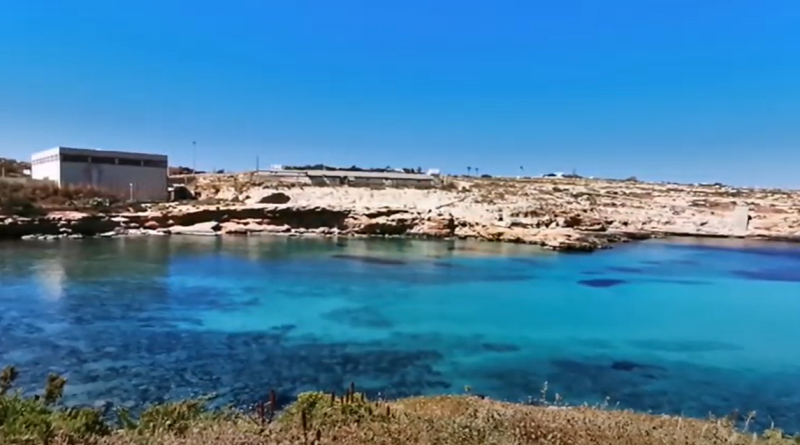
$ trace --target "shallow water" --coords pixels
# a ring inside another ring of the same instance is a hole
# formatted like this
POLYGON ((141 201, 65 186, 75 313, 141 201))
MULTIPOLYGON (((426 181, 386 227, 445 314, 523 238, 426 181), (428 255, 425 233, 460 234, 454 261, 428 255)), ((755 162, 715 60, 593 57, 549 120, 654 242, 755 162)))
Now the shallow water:
POLYGON ((25 388, 37 388, 51 370, 68 375, 67 401, 92 404, 105 399, 130 406, 213 393, 218 404, 251 405, 274 387, 284 403, 301 390, 340 390, 353 381, 363 390, 386 397, 471 391, 510 401, 538 400, 543 383, 570 403, 610 401, 626 408, 700 416, 756 410, 761 428, 773 422, 790 431, 800 431, 800 311, 800 248, 773 244, 698 244, 652 242, 631 244, 589 255, 550 254, 531 247, 480 243, 344 240, 309 240, 263 237, 215 239, 174 237, 0 244, 0 364, 18 365, 25 388))

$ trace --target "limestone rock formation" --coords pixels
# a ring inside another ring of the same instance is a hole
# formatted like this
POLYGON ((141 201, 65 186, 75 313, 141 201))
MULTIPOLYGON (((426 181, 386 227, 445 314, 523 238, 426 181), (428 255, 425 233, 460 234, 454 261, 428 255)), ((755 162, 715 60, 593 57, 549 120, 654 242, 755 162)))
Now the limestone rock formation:
POLYGON ((752 219, 745 234, 749 237, 800 240, 800 194, 790 191, 733 189, 717 186, 692 186, 567 179, 527 180, 463 180, 458 187, 426 190, 417 189, 295 186, 220 176, 196 185, 194 191, 215 204, 165 204, 118 215, 106 215, 71 212, 53 212, 45 217, 31 218, 0 216, 0 238, 17 238, 28 236, 68 237, 129 234, 248 234, 271 233, 329 236, 411 236, 425 238, 459 238, 534 244, 556 250, 590 251, 628 240, 667 235, 696 236, 742 236, 741 221, 737 224, 732 216, 737 206, 748 205, 752 219))

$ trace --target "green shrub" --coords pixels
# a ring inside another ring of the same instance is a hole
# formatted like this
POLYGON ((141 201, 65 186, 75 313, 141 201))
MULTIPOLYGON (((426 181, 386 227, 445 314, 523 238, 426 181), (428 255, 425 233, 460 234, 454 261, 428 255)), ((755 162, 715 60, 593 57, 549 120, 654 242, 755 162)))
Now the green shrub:
POLYGON ((344 396, 338 397, 333 393, 329 394, 321 392, 307 392, 299 394, 295 402, 288 406, 278 418, 279 422, 286 424, 290 423, 299 425, 305 430, 326 426, 340 425, 378 420, 391 417, 391 413, 388 408, 377 403, 371 402, 362 394, 356 392, 351 388, 344 396))
POLYGON ((64 408, 55 406, 62 398, 66 379, 54 374, 48 375, 43 396, 24 397, 20 392, 9 394, 19 374, 14 367, 9 366, 0 371, 0 444, 48 444, 56 435, 71 441, 84 440, 94 436, 102 436, 111 432, 99 411, 87 408, 64 408))
POLYGON ((194 424, 201 420, 214 417, 206 411, 206 405, 204 400, 189 400, 178 402, 171 402, 150 406, 142 413, 135 427, 139 433, 172 433, 180 435, 185 434, 190 428, 194 424))
POLYGON ((39 399, 27 398, 15 394, 0 396, 0 443, 18 443, 22 444, 33 443, 46 443, 55 436, 56 431, 51 410, 39 399))

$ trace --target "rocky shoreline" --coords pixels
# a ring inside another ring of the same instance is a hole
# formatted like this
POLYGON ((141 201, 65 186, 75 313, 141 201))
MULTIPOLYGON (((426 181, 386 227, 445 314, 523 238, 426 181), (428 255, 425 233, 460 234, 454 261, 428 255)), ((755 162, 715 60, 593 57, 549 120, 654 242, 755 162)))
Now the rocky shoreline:
MULTIPOLYGON (((127 213, 109 215, 74 212, 55 212, 40 218, 6 217, 0 221, 0 239, 44 240, 178 235, 211 236, 239 236, 262 235, 345 237, 404 237, 426 239, 463 239, 530 244, 557 251, 589 252, 610 247, 615 244, 666 236, 732 237, 728 235, 672 232, 609 230, 603 222, 585 220, 578 217, 557 217, 543 227, 523 227, 513 225, 482 224, 472 221, 460 220, 448 213, 421 214, 395 209, 386 209, 365 213, 316 207, 296 207, 283 205, 248 207, 193 206, 186 208, 179 206, 173 207, 172 211, 127 213)), ((781 236, 780 241, 790 240, 781 236)))
POLYGON ((289 186, 233 175, 207 178, 193 186, 207 201, 161 204, 114 214, 99 214, 75 211, 50 213, 41 217, 0 216, 0 239, 47 239, 158 235, 190 235, 221 236, 271 234, 298 236, 406 237, 437 239, 468 239, 538 245, 550 250, 587 252, 607 248, 617 243, 660 237, 738 238, 800 242, 800 194, 789 191, 738 189, 721 186, 693 186, 588 180, 552 180, 548 181, 480 180, 451 182, 448 188, 421 190, 417 189, 289 186))
POLYGON ((40 218, 6 217, 0 221, 0 239, 45 240, 119 237, 124 236, 156 236, 179 235, 214 236, 270 235, 338 237, 404 237, 426 239, 471 239, 489 241, 534 244, 553 250, 586 252, 608 247, 614 243, 650 238, 649 234, 638 232, 581 231, 573 228, 557 227, 534 230, 484 225, 456 219, 450 214, 443 213, 423 215, 416 213, 387 209, 364 213, 315 207, 298 208, 290 206, 268 206, 228 208, 195 206, 171 212, 149 212, 102 215, 77 212, 54 212, 40 218))

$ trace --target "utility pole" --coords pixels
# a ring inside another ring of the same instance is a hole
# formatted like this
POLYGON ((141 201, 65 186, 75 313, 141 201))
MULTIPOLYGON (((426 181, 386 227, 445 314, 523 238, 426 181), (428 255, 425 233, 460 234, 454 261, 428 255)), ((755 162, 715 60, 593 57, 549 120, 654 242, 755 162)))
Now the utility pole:
POLYGON ((192 153, 193 164, 192 166, 193 174, 197 175, 196 174, 196 141, 192 141, 193 152, 192 153))
POLYGON ((259 170, 259 156, 256 156, 256 172, 259 172, 260 168, 259 170))

